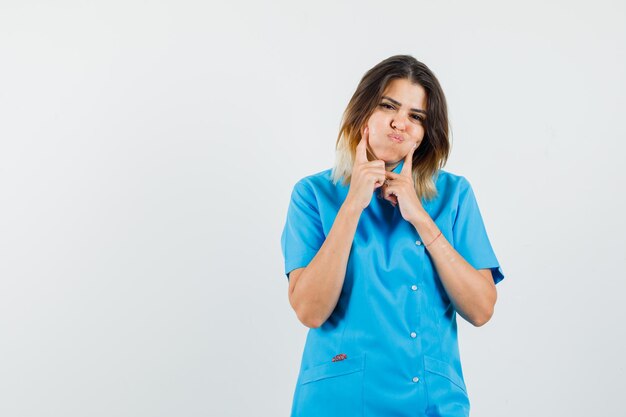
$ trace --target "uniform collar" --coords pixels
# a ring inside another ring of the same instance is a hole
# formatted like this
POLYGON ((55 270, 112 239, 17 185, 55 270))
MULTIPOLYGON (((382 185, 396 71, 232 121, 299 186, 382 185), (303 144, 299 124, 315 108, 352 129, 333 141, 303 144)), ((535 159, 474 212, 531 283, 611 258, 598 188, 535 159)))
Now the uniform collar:
POLYGON ((399 163, 391 172, 393 172, 399 174, 401 171, 404 164, 404 159, 402 159, 399 163))

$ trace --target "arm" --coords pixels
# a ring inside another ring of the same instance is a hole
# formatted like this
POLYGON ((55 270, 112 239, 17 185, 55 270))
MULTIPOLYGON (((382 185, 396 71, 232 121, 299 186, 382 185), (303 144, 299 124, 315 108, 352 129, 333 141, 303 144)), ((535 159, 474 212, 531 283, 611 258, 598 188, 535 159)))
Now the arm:
POLYGON ((322 325, 333 311, 338 301, 343 285, 350 251, 362 209, 346 200, 339 210, 332 227, 327 237, 316 255, 306 267, 293 270, 289 276, 289 300, 300 321, 306 326, 314 328, 322 325))
POLYGON ((353 165, 349 191, 335 218, 332 227, 314 256, 305 268, 292 271, 289 284, 289 300, 300 321, 308 327, 319 327, 327 320, 335 308, 340 296, 344 281, 351 248, 361 214, 371 201, 374 190, 381 186, 385 180, 385 163, 381 160, 368 161, 366 150, 369 136, 368 129, 365 128, 356 149, 355 160, 353 165))
POLYGON ((484 269, 478 270, 471 266, 450 244, 443 234, 439 236, 440 230, 424 209, 422 214, 412 223, 419 235, 425 240, 424 244, 428 244, 427 248, 443 285, 456 311, 466 320, 475 326, 481 326, 491 319, 497 298, 497 293, 490 269, 484 269))

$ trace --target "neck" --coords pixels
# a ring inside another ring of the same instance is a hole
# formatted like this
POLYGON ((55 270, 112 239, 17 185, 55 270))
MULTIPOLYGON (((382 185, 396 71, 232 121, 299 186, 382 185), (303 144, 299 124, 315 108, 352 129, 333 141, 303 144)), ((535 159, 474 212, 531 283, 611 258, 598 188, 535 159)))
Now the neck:
POLYGON ((397 162, 393 162, 385 163, 385 167, 386 171, 392 171, 394 168, 398 166, 399 162, 399 161, 397 162))

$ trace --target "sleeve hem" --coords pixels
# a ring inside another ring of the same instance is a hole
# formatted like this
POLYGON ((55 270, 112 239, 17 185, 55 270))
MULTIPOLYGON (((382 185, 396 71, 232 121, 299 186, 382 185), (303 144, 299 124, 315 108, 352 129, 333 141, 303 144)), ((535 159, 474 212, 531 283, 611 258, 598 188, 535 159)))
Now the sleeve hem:
POLYGON ((497 284, 504 279, 505 276, 504 273, 499 265, 492 267, 486 267, 491 270, 494 282, 494 284, 497 284))
POLYGON ((288 280, 289 277, 289 273, 295 269, 301 268, 307 266, 316 254, 317 253, 313 251, 309 251, 311 252, 306 252, 296 257, 291 258, 290 260, 286 261, 285 266, 285 270, 284 272, 288 280))
POLYGON ((474 268, 478 270, 483 269, 490 269, 493 277, 494 284, 497 284, 504 279, 505 276, 504 273, 499 265, 495 265, 497 266, 488 266, 476 267, 474 268))

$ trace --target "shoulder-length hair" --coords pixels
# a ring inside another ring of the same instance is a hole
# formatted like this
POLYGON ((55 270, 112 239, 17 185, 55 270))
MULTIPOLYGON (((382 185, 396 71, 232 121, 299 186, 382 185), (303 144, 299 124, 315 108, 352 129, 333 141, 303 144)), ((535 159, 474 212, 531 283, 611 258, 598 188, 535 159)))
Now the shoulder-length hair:
POLYGON ((415 188, 418 198, 432 199, 438 195, 435 183, 439 169, 445 165, 450 151, 449 126, 446 100, 442 89, 436 77, 427 66, 408 55, 395 55, 384 60, 369 70, 360 81, 344 112, 336 144, 336 161, 332 171, 332 180, 336 185, 341 179, 344 186, 350 182, 357 146, 361 138, 361 130, 380 102, 385 89, 393 79, 406 79, 423 87, 427 96, 427 102, 424 138, 413 154, 412 172, 415 188))

